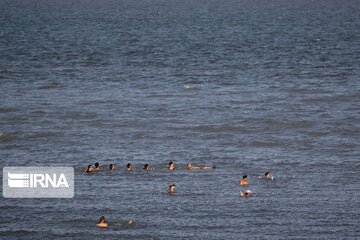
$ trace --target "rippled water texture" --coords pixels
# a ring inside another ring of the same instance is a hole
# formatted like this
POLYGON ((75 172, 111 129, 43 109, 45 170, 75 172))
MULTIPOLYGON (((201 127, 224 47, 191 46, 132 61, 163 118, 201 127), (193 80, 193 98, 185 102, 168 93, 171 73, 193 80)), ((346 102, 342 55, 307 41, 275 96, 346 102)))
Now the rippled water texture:
POLYGON ((226 0, 177 1, 173 0, 66 1, 0 0, 0 166, 71 166, 75 168, 75 199, 0 199, 0 239, 305 239, 359 239, 360 141, 360 2, 353 0, 344 1, 226 0), (240 198, 238 182, 244 174, 249 175, 250 189, 255 193, 251 199, 240 198), (214 170, 188 172, 184 165, 190 161, 195 165, 217 166, 214 170), (82 173, 85 167, 96 162, 103 165, 102 171, 92 175, 82 173), (101 214, 106 217, 110 225, 105 231, 95 227, 101 214), (277 178, 273 181, 259 181, 256 177, 270 170, 277 178), (140 169, 145 162, 155 166, 155 171, 145 172, 140 169), (170 183, 176 183, 176 195, 165 194, 170 183), (135 166, 135 172, 126 173, 122 169, 129 162, 135 166), (170 160, 175 162, 176 170, 170 173, 165 167, 170 160), (119 168, 113 172, 107 170, 109 163, 115 163, 119 168), (125 223, 131 217, 136 223, 130 226, 125 223))

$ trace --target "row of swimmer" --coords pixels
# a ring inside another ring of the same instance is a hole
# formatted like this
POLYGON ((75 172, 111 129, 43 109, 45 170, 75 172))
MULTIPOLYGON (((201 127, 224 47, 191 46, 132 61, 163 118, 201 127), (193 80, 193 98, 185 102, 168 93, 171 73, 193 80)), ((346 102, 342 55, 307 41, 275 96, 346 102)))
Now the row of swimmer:
MULTIPOLYGON (((214 165, 213 167, 207 166, 193 166, 192 163, 187 163, 186 165, 186 169, 189 170, 206 170, 216 168, 214 165)), ((85 171, 87 173, 93 173, 101 170, 101 167, 99 163, 97 162, 93 165, 88 165, 88 166, 85 171)), ((142 169, 146 171, 148 171, 155 170, 156 168, 148 164, 144 164, 142 169)), ((174 171, 175 169, 175 165, 172 161, 168 163, 168 167, 167 167, 170 171, 174 171)), ((125 166, 125 170, 128 171, 133 171, 134 169, 133 165, 129 163, 125 166)), ((109 170, 116 170, 116 168, 115 164, 110 164, 109 166, 109 170)))
MULTIPOLYGON (((186 169, 189 170, 205 170, 213 168, 217 168, 215 166, 211 167, 207 166, 193 166, 191 162, 186 164, 186 169)), ((93 173, 100 170, 101 169, 100 164, 96 162, 93 167, 92 165, 88 165, 87 169, 84 171, 87 173, 93 173)), ((274 176, 269 173, 271 172, 265 172, 264 176, 258 176, 259 180, 263 179, 268 180, 275 180, 274 176)), ((242 180, 239 181, 239 185, 242 186, 249 186, 248 177, 247 175, 244 175, 242 179, 242 180)), ((243 197, 248 197, 252 196, 252 191, 248 189, 244 192, 240 191, 240 196, 243 197)), ((155 167, 145 164, 142 169, 146 171, 156 170, 155 169, 155 167)), ((175 166, 174 162, 170 161, 167 168, 171 171, 175 171, 175 166)), ((170 183, 168 192, 171 193, 175 193, 175 184, 171 184, 170 183)), ((129 163, 128 163, 125 168, 126 171, 133 171, 133 166, 129 163)), ((116 168, 114 164, 110 164, 109 166, 109 170, 115 170, 116 168)))

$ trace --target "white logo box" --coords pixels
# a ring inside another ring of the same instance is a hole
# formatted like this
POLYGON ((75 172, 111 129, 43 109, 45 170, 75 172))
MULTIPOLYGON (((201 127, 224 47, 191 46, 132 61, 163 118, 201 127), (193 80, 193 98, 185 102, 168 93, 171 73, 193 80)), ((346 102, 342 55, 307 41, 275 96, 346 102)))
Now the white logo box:
POLYGON ((70 167, 3 167, 3 197, 6 198, 74 198, 74 168, 70 167))

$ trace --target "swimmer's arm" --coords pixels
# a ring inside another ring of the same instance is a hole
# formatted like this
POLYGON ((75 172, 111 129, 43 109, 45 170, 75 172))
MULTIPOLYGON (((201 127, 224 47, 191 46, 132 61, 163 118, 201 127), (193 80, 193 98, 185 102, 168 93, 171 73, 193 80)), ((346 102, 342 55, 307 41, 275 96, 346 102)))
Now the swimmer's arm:
POLYGON ((107 228, 108 226, 108 224, 106 223, 99 223, 95 226, 102 228, 107 228))
POLYGON ((197 170, 206 170, 211 168, 212 167, 204 166, 193 166, 192 169, 197 170))

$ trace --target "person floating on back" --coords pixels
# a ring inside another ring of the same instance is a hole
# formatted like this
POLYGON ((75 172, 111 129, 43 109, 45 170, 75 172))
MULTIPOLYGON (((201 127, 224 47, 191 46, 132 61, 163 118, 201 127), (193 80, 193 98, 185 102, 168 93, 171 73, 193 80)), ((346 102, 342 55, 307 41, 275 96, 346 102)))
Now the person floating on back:
POLYGON ((170 165, 168 167, 170 171, 173 171, 175 169, 175 165, 171 160, 171 163, 170 161, 168 165, 170 165))
POLYGON ((108 226, 107 222, 106 221, 104 216, 101 216, 97 225, 95 226, 102 228, 107 228, 108 226))
POLYGON ((206 170, 211 168, 212 167, 204 166, 193 166, 192 163, 187 163, 186 167, 189 171, 194 170, 206 170))
POLYGON ((239 185, 242 186, 248 186, 249 184, 247 179, 247 175, 244 175, 242 180, 239 181, 239 185))
POLYGON ((247 190, 243 193, 244 192, 240 191, 240 197, 250 197, 254 194, 249 190, 247 190))
POLYGON ((175 184, 171 184, 170 183, 168 192, 171 193, 175 193, 175 184))
POLYGON ((94 171, 94 169, 92 165, 88 165, 87 169, 84 171, 87 173, 93 173, 94 171))
POLYGON ((126 170, 128 171, 132 171, 133 169, 132 165, 129 163, 126 165, 126 170))

